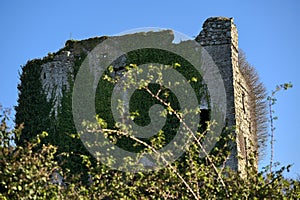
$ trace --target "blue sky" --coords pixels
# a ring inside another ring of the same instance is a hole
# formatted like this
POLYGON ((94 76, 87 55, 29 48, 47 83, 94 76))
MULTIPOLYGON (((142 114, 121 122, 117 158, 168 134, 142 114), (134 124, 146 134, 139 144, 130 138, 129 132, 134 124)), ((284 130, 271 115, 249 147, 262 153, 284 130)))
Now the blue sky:
MULTIPOLYGON (((276 128, 275 137, 275 161, 279 161, 283 165, 294 164, 292 171, 286 176, 295 177, 300 174, 300 131, 299 108, 300 96, 300 64, 299 60, 300 34, 300 1, 295 0, 277 1, 260 1, 256 0, 250 1, 192 1, 188 0, 182 1, 157 0, 147 1, 118 1, 114 0, 106 1, 74 1, 69 0, 61 1, 54 0, 50 1, 21 1, 9 0, 0 2, 0 103, 5 107, 12 107, 16 105, 20 66, 25 64, 29 59, 45 57, 49 52, 54 52, 63 47, 66 40, 71 39, 83 39, 96 36, 113 35, 133 28, 154 27, 169 28, 185 34, 191 37, 198 35, 205 19, 212 16, 220 16, 233 17, 239 33, 239 47, 244 50, 250 63, 256 68, 263 82, 269 91, 273 90, 276 85, 286 82, 292 82, 294 86, 291 90, 279 92, 277 96, 278 101, 275 107, 276 114, 279 118, 275 123, 276 128)), ((269 161, 269 153, 260 164, 260 166, 268 165, 269 161)))

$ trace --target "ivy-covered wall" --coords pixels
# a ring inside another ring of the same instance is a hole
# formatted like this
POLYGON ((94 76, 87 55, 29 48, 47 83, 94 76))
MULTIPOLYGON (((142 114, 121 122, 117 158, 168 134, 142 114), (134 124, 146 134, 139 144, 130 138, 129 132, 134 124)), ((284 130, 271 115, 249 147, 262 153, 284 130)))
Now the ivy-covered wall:
MULTIPOLYGON (((16 109, 16 123, 20 124, 25 121, 24 129, 20 138, 17 143, 22 144, 26 141, 30 140, 43 131, 47 131, 49 136, 44 139, 43 143, 50 143, 58 147, 58 160, 65 160, 61 152, 72 152, 72 156, 68 157, 68 161, 63 164, 75 171, 73 172, 81 172, 81 157, 76 155, 82 154, 89 155, 82 143, 77 137, 73 136, 77 134, 73 120, 72 109, 72 90, 77 71, 89 52, 98 44, 108 37, 99 37, 81 41, 67 41, 65 47, 53 54, 49 54, 46 58, 30 61, 22 68, 21 81, 19 85, 19 100, 16 109)), ((124 70, 127 65, 134 64, 140 65, 148 63, 159 63, 172 66, 177 63, 182 66, 175 69, 180 73, 184 75, 187 80, 198 80, 190 83, 196 93, 199 105, 204 97, 208 99, 208 93, 199 88, 203 88, 201 76, 192 66, 189 62, 173 53, 162 50, 154 49, 143 49, 130 52, 124 56, 125 60, 122 64, 118 63, 116 72, 124 70)), ((97 114, 107 122, 109 128, 114 128, 115 124, 111 110, 111 95, 115 84, 100 78, 97 89, 95 101, 96 110, 97 114)), ((135 123, 142 126, 147 125, 150 121, 148 110, 151 106, 160 102, 152 97, 145 91, 141 90, 137 90, 132 96, 130 100, 130 112, 138 112, 139 116, 135 118, 135 123)), ((165 145, 173 138, 179 126, 179 121, 175 116, 167 115, 166 123, 162 130, 166 140, 165 145)), ((129 151, 137 152, 143 150, 143 146, 134 146, 135 142, 127 138, 122 138, 118 140, 117 145, 129 151)), ((171 91, 164 89, 170 94, 166 97, 160 96, 171 104, 174 109, 180 110, 180 106, 176 97, 171 91)), ((202 123, 207 120, 209 115, 207 111, 203 111, 202 116, 202 123)), ((151 84, 150 89, 157 92, 159 85, 155 84, 151 84)), ((149 143, 155 136, 144 140, 149 143)), ((113 75, 107 70, 106 75, 113 75)))
MULTIPOLYGON (((95 46, 109 37, 103 36, 79 41, 69 40, 62 49, 43 58, 30 61, 22 68, 22 73, 20 77, 18 105, 16 107, 16 124, 24 123, 24 129, 17 143, 21 145, 43 131, 47 131, 49 135, 43 142, 58 146, 58 160, 64 160, 61 152, 72 152, 65 165, 70 167, 76 172, 82 171, 80 154, 90 155, 76 135, 77 135, 73 120, 72 109, 72 90, 77 73, 82 63, 88 54, 95 46)), ((244 79, 245 70, 239 70, 238 56, 237 31, 232 19, 226 18, 209 18, 204 24, 202 30, 196 40, 209 52, 219 69, 225 85, 227 105, 226 112, 227 125, 237 127, 235 134, 236 143, 231 145, 232 153, 228 163, 234 170, 243 169, 247 162, 247 148, 252 145, 251 151, 256 151, 256 126, 260 123, 253 123, 260 115, 253 112, 261 99, 256 98, 251 92, 255 85, 248 84, 251 80, 244 79), (248 90, 240 94, 242 86, 248 90)), ((207 104, 206 109, 201 111, 201 119, 202 131, 205 127, 205 121, 209 120, 210 112, 209 95, 200 75, 187 60, 169 51, 148 48, 136 50, 123 55, 113 63, 114 76, 109 69, 103 74, 113 78, 127 70, 126 66, 133 64, 140 65, 150 63, 159 63, 173 66, 176 62, 181 65, 176 70, 188 80, 197 80, 189 82, 195 92, 199 105, 206 99, 207 104)), ((106 121, 109 128, 114 128, 115 123, 111 109, 111 95, 115 84, 101 78, 97 87, 95 105, 97 114, 106 121)), ((153 98, 143 90, 136 90, 131 97, 129 105, 130 112, 136 112, 140 114, 133 120, 139 125, 143 126, 148 124, 150 120, 148 111, 151 106, 160 102, 153 98)), ((178 119, 171 115, 167 115, 167 121, 162 130, 167 142, 173 138, 179 125, 178 119)), ((143 150, 143 146, 134 146, 134 142, 127 138, 122 138, 117 141, 117 145, 127 150, 136 152, 143 150)), ((173 108, 180 110, 178 100, 174 94, 166 88, 165 92, 169 92, 169 96, 160 96, 171 103, 173 108)), ((158 90, 158 84, 150 84, 150 89, 154 91, 158 90)), ((144 141, 149 143, 151 138, 144 141)))
POLYGON ((77 71, 88 52, 105 37, 83 41, 67 41, 65 47, 55 53, 50 53, 45 57, 41 59, 35 59, 27 62, 22 68, 22 72, 20 76, 20 83, 18 86, 19 93, 18 104, 16 107, 16 116, 15 121, 17 125, 24 123, 24 128, 21 135, 16 142, 19 145, 25 145, 26 142, 31 140, 44 131, 48 132, 48 137, 44 138, 42 143, 49 143, 58 147, 57 156, 57 160, 64 166, 70 169, 74 173, 81 173, 85 172, 82 162, 81 154, 90 156, 88 152, 83 145, 80 139, 72 135, 77 133, 73 122, 72 109, 72 88, 77 71), (67 152, 71 155, 64 155, 63 152, 67 152), (66 76, 65 80, 62 79, 66 76))

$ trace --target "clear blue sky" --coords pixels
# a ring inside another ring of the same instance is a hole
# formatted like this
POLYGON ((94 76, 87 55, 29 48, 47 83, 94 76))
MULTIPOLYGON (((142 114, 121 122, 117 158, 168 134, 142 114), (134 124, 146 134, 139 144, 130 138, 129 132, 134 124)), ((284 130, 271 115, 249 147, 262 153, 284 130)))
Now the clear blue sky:
MULTIPOLYGON (((279 102, 275 105, 276 114, 279 118, 275 123, 276 128, 275 161, 279 161, 282 165, 293 164, 292 172, 286 175, 295 178, 300 172, 300 122, 299 118, 300 110, 299 104, 300 100, 300 21, 300 1, 295 0, 277 1, 220 1, 192 1, 188 0, 182 1, 157 0, 147 1, 118 1, 114 0, 104 1, 80 1, 69 0, 59 1, 55 0, 49 1, 35 1, 31 0, 25 1, 5 0, 0 2, 0 103, 6 107, 15 107, 18 93, 17 86, 19 78, 20 65, 24 65, 29 59, 40 58, 63 47, 66 40, 71 39, 83 39, 96 36, 113 35, 129 29, 144 27, 156 27, 169 28, 183 33, 192 37, 198 35, 205 19, 212 16, 220 16, 233 17, 239 31, 239 47, 245 51, 249 62, 255 66, 269 92, 278 84, 291 81, 294 86, 291 90, 280 92, 277 97, 279 102)), ((269 161, 269 153, 260 165, 267 165, 269 161)))

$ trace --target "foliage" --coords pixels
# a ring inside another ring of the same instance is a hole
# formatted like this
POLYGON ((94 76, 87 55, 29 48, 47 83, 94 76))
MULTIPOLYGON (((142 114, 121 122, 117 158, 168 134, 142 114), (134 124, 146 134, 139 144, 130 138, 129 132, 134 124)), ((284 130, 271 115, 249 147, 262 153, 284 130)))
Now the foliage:
MULTIPOLYGON (((100 124, 87 123, 87 128, 93 128, 110 139, 122 148, 138 153, 150 152, 163 160, 165 167, 157 171, 132 173, 115 170, 95 160, 82 145, 73 123, 71 108, 71 98, 72 90, 64 92, 61 110, 56 121, 49 116, 52 104, 47 101, 40 82, 40 66, 51 59, 53 55, 46 59, 29 61, 23 68, 21 83, 18 87, 20 94, 17 107, 16 124, 25 124, 21 134, 22 126, 11 131, 6 127, 7 119, 5 112, 1 117, 0 187, 2 199, 144 199, 282 199, 300 198, 300 181, 284 179, 282 173, 289 170, 289 166, 272 173, 268 173, 268 168, 264 171, 259 173, 249 165, 246 174, 232 171, 225 164, 229 154, 225 149, 232 139, 229 134, 225 134, 220 140, 221 141, 212 152, 205 152, 205 159, 200 159, 198 154, 203 153, 202 139, 209 130, 212 122, 192 133, 187 125, 184 130, 193 136, 195 140, 180 158, 171 163, 156 151, 171 139, 174 131, 187 113, 181 111, 175 96, 160 83, 153 84, 129 82, 142 88, 133 95, 137 100, 132 101, 130 106, 131 118, 141 125, 145 125, 149 120, 147 112, 151 106, 158 103, 162 105, 166 111, 164 116, 171 122, 160 134, 147 140, 143 140, 133 135, 126 123, 115 123, 110 110, 110 99, 115 80, 110 76, 112 71, 108 70, 98 85, 95 103, 100 124), (61 182, 52 179, 58 173, 65 179, 61 182), (12 139, 16 140, 17 146, 9 145, 12 139)), ((151 62, 161 63, 172 66, 184 66, 184 68, 177 68, 190 82, 194 89, 203 87, 200 77, 187 62, 169 52, 148 49, 130 52, 127 56, 127 64, 134 63, 138 65, 151 62)), ((249 73, 251 87, 257 92, 257 96, 253 96, 252 101, 257 104, 254 110, 258 111, 262 108, 263 88, 253 74, 249 73)), ((75 75, 85 56, 76 41, 69 41, 66 45, 66 50, 76 50, 74 71, 75 75)), ((198 104, 206 93, 196 92, 198 104)), ((256 121, 262 120, 263 112, 255 114, 256 121)), ((91 41, 85 48, 92 49, 96 43, 91 41)), ((129 65, 128 71, 132 71, 135 65, 129 65)), ((245 65, 243 72, 245 75, 249 66, 245 65)), ((255 162, 255 154, 253 158, 249 158, 250 162, 255 162)), ((197 109, 189 112, 194 112, 201 115, 197 109)), ((69 81, 72 89, 72 80, 69 81)), ((265 138, 263 133, 261 138, 265 138)), ((102 40, 106 38, 98 38, 102 40)))
MULTIPOLYGON (((71 110, 72 106, 71 98, 72 92, 65 89, 63 91, 64 95, 61 101, 61 105, 57 117, 51 111, 53 107, 53 100, 47 100, 46 94, 42 86, 41 77, 42 65, 53 60, 54 56, 62 51, 75 46, 77 48, 78 45, 76 41, 70 41, 66 43, 67 47, 54 54, 50 54, 42 59, 35 59, 27 62, 22 68, 22 72, 20 75, 20 82, 18 86, 19 93, 18 104, 15 108, 16 112, 15 119, 15 125, 22 125, 22 131, 15 139, 16 144, 19 146, 26 146, 28 142, 32 140, 45 131, 48 133, 48 137, 41 138, 40 146, 50 144, 57 147, 55 155, 55 160, 59 162, 61 166, 66 166, 71 170, 71 174, 81 174, 85 171, 84 165, 81 164, 82 161, 81 154, 90 155, 85 149, 80 140, 73 137, 71 135, 76 133, 71 110), (67 157, 62 152, 69 152, 67 157)), ((75 59, 75 70, 77 70, 86 54, 78 54, 75 59)), ((96 45, 96 41, 88 41, 85 47, 92 49, 96 45)), ((73 80, 69 80, 71 87, 73 83, 73 80)))
MULTIPOLYGON (((195 139, 182 156, 172 163, 166 160, 164 154, 160 154, 157 150, 163 146, 166 135, 160 134, 146 142, 133 135, 126 123, 116 125, 111 129, 103 119, 98 118, 99 124, 86 123, 87 131, 92 130, 104 135, 115 142, 124 136, 145 147, 141 151, 151 152, 162 160, 165 167, 156 171, 134 173, 114 170, 100 162, 93 164, 89 156, 80 155, 82 163, 91 179, 88 184, 81 182, 79 176, 71 176, 70 166, 66 165, 63 171, 55 158, 56 148, 51 145, 40 145, 41 138, 47 136, 45 132, 33 141, 26 143, 26 145, 13 147, 7 142, 13 133, 7 130, 6 124, 7 118, 5 113, 2 118, 1 145, 1 199, 18 199, 37 198, 46 199, 50 198, 65 199, 183 199, 229 199, 291 199, 300 197, 300 186, 299 181, 285 179, 282 174, 285 170, 289 170, 290 166, 284 167, 273 173, 268 173, 268 168, 259 173, 250 164, 245 174, 233 171, 225 165, 228 155, 223 146, 215 148, 213 154, 206 153, 206 157, 200 160, 199 155, 204 150, 200 141, 213 123, 209 124, 204 132, 193 132, 186 126, 186 132, 191 134, 195 139), (53 180, 54 173, 59 173, 68 179, 58 184, 53 180)), ((173 108, 173 104, 169 103, 167 99, 159 95, 162 90, 169 97, 168 91, 163 90, 163 82, 158 82, 158 88, 152 88, 148 81, 136 83, 129 78, 129 82, 125 84, 125 89, 135 84, 163 105, 168 114, 175 116, 179 121, 184 122, 184 117, 187 113, 173 108)), ((229 133, 223 139, 223 145, 227 145, 231 138, 229 133)), ((58 153, 68 158, 72 154, 68 152, 62 152, 58 153)), ((139 69, 133 68, 130 73, 139 73, 139 69)), ((255 163, 255 155, 251 156, 250 162, 255 163)), ((113 78, 105 77, 108 82, 114 82, 113 78)), ((135 112, 134 116, 138 116, 139 112, 135 112)), ((16 134, 21 130, 15 129, 16 134)))
POLYGON ((275 143, 274 134, 275 133, 274 120, 278 120, 278 117, 274 116, 275 111, 274 111, 273 107, 276 103, 277 102, 277 98, 275 96, 281 89, 286 90, 293 87, 294 86, 290 83, 286 83, 278 85, 277 85, 275 90, 271 92, 271 95, 267 97, 269 109, 269 117, 271 133, 270 134, 271 155, 270 160, 270 173, 272 173, 273 162, 274 154, 274 141, 275 143))
POLYGON ((18 128, 11 131, 7 125, 9 117, 6 112, 0 109, 1 126, 0 131, 1 135, 0 140, 1 145, 0 148, 0 199, 27 199, 31 198, 33 199, 37 198, 41 199, 52 198, 56 197, 59 189, 54 185, 49 185, 51 172, 60 170, 53 158, 56 148, 52 146, 40 146, 39 149, 34 150, 39 144, 41 138, 47 135, 46 132, 36 137, 34 141, 27 143, 22 146, 21 145, 15 146, 11 143, 20 132, 23 127, 21 126, 18 128))
MULTIPOLYGON (((51 145, 39 145, 41 137, 47 137, 45 132, 23 146, 0 145, 0 199, 201 199, 292 199, 296 199, 300 198, 300 181, 285 179, 282 172, 289 170, 290 166, 284 167, 272 174, 268 173, 268 168, 259 173, 250 167, 248 168, 246 177, 221 165, 217 170, 211 167, 211 163, 217 163, 224 158, 224 151, 219 150, 217 154, 208 156, 204 163, 199 161, 199 151, 201 151, 197 143, 192 144, 180 161, 175 162, 158 171, 143 173, 132 173, 113 170, 98 162, 96 166, 92 166, 88 157, 82 155, 84 165, 86 166, 92 178, 90 185, 82 184, 75 175, 67 184, 54 184, 53 177, 54 172, 58 172, 64 176, 63 172, 54 158, 56 148, 51 145)), ((9 131, 7 125, 7 118, 1 115, 1 142, 2 144, 16 132, 21 131, 18 129, 9 131)))
MULTIPOLYGON (((22 133, 16 141, 17 145, 22 145, 36 137, 36 135, 45 131, 50 135, 42 140, 41 144, 51 144, 58 147, 57 154, 64 152, 70 152, 69 161, 63 163, 70 167, 73 173, 82 173, 84 167, 80 164, 82 160, 78 155, 82 154, 90 156, 79 139, 70 136, 77 135, 72 114, 72 89, 77 72, 87 55, 87 51, 91 51, 95 46, 108 37, 100 37, 81 41, 67 41, 65 47, 54 54, 49 54, 46 58, 32 60, 22 67, 22 73, 20 77, 18 105, 16 107, 16 119, 15 121, 17 125, 24 123, 24 127, 22 133), (61 105, 57 117, 49 116, 53 105, 51 100, 48 102, 40 80, 41 74, 41 68, 42 64, 53 61, 54 56, 61 53, 63 51, 72 51, 74 54, 74 73, 69 78, 70 90, 63 90, 63 96, 61 100, 61 105)), ((135 63, 139 65, 151 62, 161 62, 167 65, 173 65, 175 62, 184 67, 176 68, 188 80, 193 78, 198 81, 192 81, 191 85, 196 92, 198 88, 204 88, 200 74, 184 59, 170 52, 154 49, 143 49, 127 53, 126 64, 135 63)), ((114 84, 106 81, 100 81, 97 88, 95 104, 97 114, 107 122, 109 127, 112 129, 115 123, 110 110, 111 104, 110 98, 114 84)), ((145 91, 138 91, 133 94, 134 98, 130 103, 130 112, 138 111, 140 115, 136 117, 135 122, 141 125, 149 123, 149 119, 147 109, 158 101, 149 96, 145 95, 145 91), (141 100, 145 104, 140 104, 141 100)), ((164 128, 164 133, 169 134, 165 137, 170 141, 179 125, 177 119, 169 115, 167 119, 168 123, 164 128)), ((118 145, 131 150, 136 149, 132 147, 133 143, 129 139, 118 140, 118 145)), ((195 92, 200 105, 201 97, 208 98, 208 93, 195 92)), ((172 102, 177 102, 176 97, 172 93, 168 99, 172 102)), ((202 119, 208 119, 209 112, 203 112, 202 119)), ((62 155, 56 160, 61 161, 62 155)), ((154 84, 153 89, 158 88, 154 84)))
MULTIPOLYGON (((22 68, 23 72, 20 77, 21 82, 18 86, 19 93, 18 104, 15 109, 17 114, 16 115, 15 123, 19 125, 24 123, 23 133, 16 139, 16 143, 19 145, 25 144, 36 136, 44 131, 51 133, 53 132, 51 129, 51 120, 49 116, 52 107, 51 103, 47 102, 45 93, 43 93, 42 84, 40 80, 41 72, 41 66, 44 61, 37 59, 29 62, 22 68)), ((49 61, 49 58, 45 60, 49 61)))
MULTIPOLYGON (((165 65, 174 66, 176 62, 178 66, 174 68, 188 80, 196 80, 189 82, 194 91, 197 98, 199 106, 202 98, 204 98, 208 101, 208 93, 205 88, 201 75, 196 71, 188 61, 179 56, 167 51, 158 49, 140 49, 135 51, 129 52, 126 56, 127 67, 123 66, 124 69, 122 73, 129 71, 135 66, 139 66, 150 63, 161 63, 165 65)), ((111 96, 116 83, 116 81, 106 81, 109 78, 114 80, 115 76, 114 69, 107 69, 98 84, 95 101, 96 109, 96 113, 107 122, 109 128, 114 128, 115 122, 111 109, 111 96)), ((136 90, 130 98, 129 107, 131 113, 139 113, 134 117, 134 122, 140 126, 144 126, 150 123, 149 108, 155 104, 158 104, 163 106, 161 102, 154 98, 145 90, 136 90)), ((177 118, 171 115, 167 115, 165 125, 162 130, 167 143, 173 138, 179 126, 179 122, 177 118)), ((164 99, 166 102, 171 103, 172 107, 176 110, 180 109, 177 97, 170 91, 165 88, 160 93, 160 97, 164 99), (168 96, 162 96, 168 93, 168 96)), ((134 147, 133 148, 134 142, 127 138, 119 139, 117 145, 123 148, 131 151, 134 150, 140 150, 134 147)), ((156 92, 161 89, 159 84, 152 84, 148 85, 151 92, 156 92)), ((201 115, 202 119, 208 119, 208 113, 203 112, 201 115)), ((203 122, 202 131, 205 125, 203 122)))

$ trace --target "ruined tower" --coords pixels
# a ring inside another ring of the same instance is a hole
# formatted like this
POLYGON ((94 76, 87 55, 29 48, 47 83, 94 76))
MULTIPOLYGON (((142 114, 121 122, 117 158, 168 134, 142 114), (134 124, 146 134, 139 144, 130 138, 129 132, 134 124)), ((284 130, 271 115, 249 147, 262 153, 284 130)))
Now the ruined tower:
MULTIPOLYGON (((16 108, 16 123, 19 124, 25 121, 25 129, 18 143, 31 138, 37 133, 47 130, 52 137, 48 142, 61 146, 61 151, 69 151, 71 146, 77 147, 71 151, 84 151, 80 145, 80 141, 74 139, 65 134, 76 131, 73 123, 71 94, 73 83, 80 65, 89 52, 98 44, 108 38, 106 37, 98 37, 86 40, 78 41, 67 41, 65 47, 55 53, 49 55, 42 59, 36 59, 28 62, 23 68, 23 72, 21 76, 21 82, 18 88, 20 92, 19 96, 18 105, 16 108)), ((250 98, 250 89, 239 68, 238 59, 238 37, 237 30, 232 18, 213 17, 208 19, 204 22, 202 30, 196 39, 210 55, 220 71, 225 87, 227 107, 226 110, 226 122, 228 127, 235 127, 235 142, 231 144, 231 155, 227 162, 228 166, 237 171, 244 171, 245 166, 249 164, 248 158, 250 154, 256 151, 257 145, 253 114, 251 113, 250 98)), ((126 61, 123 56, 115 65, 122 68, 126 61)))
POLYGON ((254 133, 253 120, 250 105, 250 99, 249 97, 251 92, 249 87, 239 68, 239 64, 238 34, 237 29, 232 18, 215 17, 209 18, 204 22, 202 30, 196 39, 208 52, 218 67, 219 69, 225 85, 227 104, 227 110, 226 114, 227 126, 231 127, 235 127, 235 143, 232 143, 231 157, 229 159, 227 163, 232 169, 236 170, 243 171, 245 166, 250 163, 248 160, 250 153, 254 153, 257 149, 256 133, 254 133))

